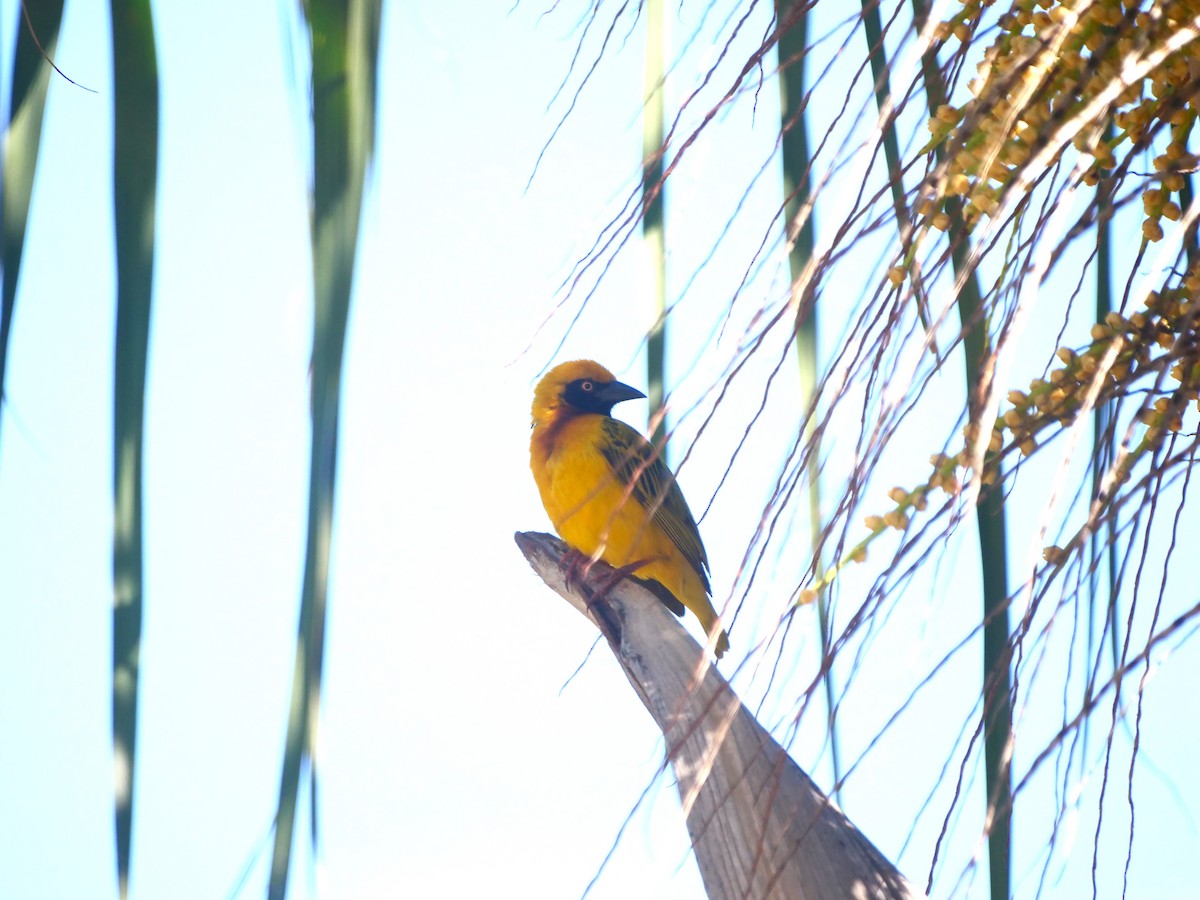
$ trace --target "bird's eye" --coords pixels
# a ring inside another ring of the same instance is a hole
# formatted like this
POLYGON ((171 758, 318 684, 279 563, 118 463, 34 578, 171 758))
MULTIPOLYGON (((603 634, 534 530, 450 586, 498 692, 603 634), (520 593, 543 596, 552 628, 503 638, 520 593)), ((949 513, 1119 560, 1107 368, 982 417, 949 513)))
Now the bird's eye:
POLYGON ((582 391, 587 392, 591 392, 594 387, 593 382, 584 380, 581 384, 580 387, 582 391))

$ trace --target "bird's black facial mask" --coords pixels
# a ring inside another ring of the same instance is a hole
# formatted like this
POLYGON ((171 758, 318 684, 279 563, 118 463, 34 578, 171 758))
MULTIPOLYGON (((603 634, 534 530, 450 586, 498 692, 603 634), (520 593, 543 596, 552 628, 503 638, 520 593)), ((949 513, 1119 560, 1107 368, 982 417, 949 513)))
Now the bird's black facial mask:
POLYGON ((569 383, 563 388, 562 399, 572 407, 582 412, 609 415, 615 404, 626 400, 644 398, 645 394, 630 386, 616 381, 604 382, 589 378, 582 378, 569 383))

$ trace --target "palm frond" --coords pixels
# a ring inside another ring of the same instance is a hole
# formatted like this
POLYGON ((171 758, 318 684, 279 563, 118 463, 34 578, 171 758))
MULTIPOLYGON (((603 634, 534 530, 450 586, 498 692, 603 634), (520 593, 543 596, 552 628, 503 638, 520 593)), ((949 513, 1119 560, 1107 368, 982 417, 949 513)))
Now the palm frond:
POLYGON ((158 151, 158 83, 155 38, 149 0, 115 0, 111 3, 114 77, 114 196, 117 273, 117 307, 114 392, 113 683, 113 736, 116 774, 115 801, 118 874, 122 898, 128 894, 131 848, 143 594, 143 511, 142 482, 145 391, 155 247, 155 204, 158 151))
POLYGON ((17 30, 16 48, 10 82, 11 88, 9 121, 4 131, 0 179, 0 230, 2 278, 2 292, 0 296, 0 403, 3 402, 8 345, 24 246, 29 207, 37 165, 44 109, 52 68, 51 56, 56 46, 63 5, 62 0, 49 0, 41 4, 22 4, 23 20, 17 30))
POLYGON ((305 5, 311 35, 312 75, 313 185, 312 245, 314 288, 314 318, 311 388, 312 431, 306 552, 290 709, 281 776, 268 897, 283 900, 286 894, 301 773, 305 761, 309 765, 312 845, 315 851, 318 822, 315 753, 322 678, 328 573, 332 535, 341 376, 364 186, 375 141, 375 111, 381 0, 313 0, 305 5))

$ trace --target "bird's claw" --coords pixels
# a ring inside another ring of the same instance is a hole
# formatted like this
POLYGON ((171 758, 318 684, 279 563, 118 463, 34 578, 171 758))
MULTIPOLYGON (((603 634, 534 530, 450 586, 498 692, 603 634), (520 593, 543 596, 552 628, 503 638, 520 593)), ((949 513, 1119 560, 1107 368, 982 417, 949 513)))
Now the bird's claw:
POLYGON ((632 575, 639 569, 645 566, 650 560, 639 560, 621 567, 612 569, 590 592, 589 605, 604 599, 612 588, 625 578, 632 575))

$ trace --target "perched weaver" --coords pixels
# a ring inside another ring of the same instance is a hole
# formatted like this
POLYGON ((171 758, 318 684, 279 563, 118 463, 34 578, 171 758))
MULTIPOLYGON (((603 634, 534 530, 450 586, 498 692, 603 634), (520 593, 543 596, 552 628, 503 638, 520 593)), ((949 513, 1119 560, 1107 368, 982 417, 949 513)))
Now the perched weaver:
MULTIPOLYGON (((710 636, 718 623, 711 601, 707 557, 693 516, 671 472, 654 449, 636 430, 609 415, 617 402, 646 396, 639 391, 616 380, 608 370, 593 361, 583 360, 560 364, 544 376, 535 389, 532 408, 531 467, 543 504, 557 532, 571 547, 587 557, 597 556, 615 568, 628 570, 679 617, 690 608, 710 636)), ((721 630, 714 647, 717 658, 729 648, 727 634, 721 630)))

